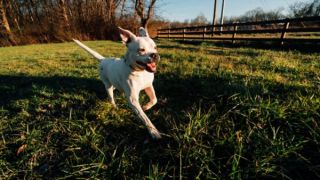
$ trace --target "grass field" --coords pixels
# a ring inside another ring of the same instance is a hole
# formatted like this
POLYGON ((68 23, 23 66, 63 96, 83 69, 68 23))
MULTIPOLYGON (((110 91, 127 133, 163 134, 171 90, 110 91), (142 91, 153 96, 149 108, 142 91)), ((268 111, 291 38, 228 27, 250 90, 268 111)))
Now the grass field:
MULTIPOLYGON (((147 131, 140 121, 129 109, 123 93, 117 91, 115 95, 118 109, 113 108, 107 99, 106 93, 97 73, 97 62, 73 43, 22 46, 0 48, 0 179, 36 179, 40 178, 57 179, 89 178, 96 179, 195 179, 246 179, 250 178, 315 179, 320 177, 320 54, 295 51, 268 50, 247 48, 235 48, 216 46, 208 44, 194 45, 178 44, 174 42, 158 41, 161 58, 154 84, 159 102, 153 109, 147 111, 147 115, 165 136, 159 141, 152 141, 147 131)), ((121 56, 126 49, 122 44, 108 41, 92 41, 84 43, 106 56, 121 56)), ((142 94, 140 101, 147 102, 146 95, 142 94)))

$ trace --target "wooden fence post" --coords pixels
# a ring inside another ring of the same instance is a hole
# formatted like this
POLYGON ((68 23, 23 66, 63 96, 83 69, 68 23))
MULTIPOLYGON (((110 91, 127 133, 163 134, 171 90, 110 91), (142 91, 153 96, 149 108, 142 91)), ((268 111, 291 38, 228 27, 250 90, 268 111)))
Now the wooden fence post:
POLYGON ((290 23, 288 20, 284 25, 283 30, 281 36, 281 45, 285 44, 284 43, 284 39, 286 35, 286 31, 289 27, 290 23))
POLYGON ((170 27, 168 30, 168 39, 170 39, 170 27))
POLYGON ((186 29, 183 29, 183 41, 185 41, 185 35, 186 29))
POLYGON ((215 36, 214 35, 215 27, 213 24, 212 28, 212 32, 211 37, 215 36))
POLYGON ((236 22, 235 24, 234 22, 234 27, 233 25, 234 29, 232 38, 232 42, 234 45, 235 41, 236 33, 238 27, 236 22))
POLYGON ((205 26, 203 29, 203 33, 202 37, 203 41, 205 38, 206 30, 205 26))

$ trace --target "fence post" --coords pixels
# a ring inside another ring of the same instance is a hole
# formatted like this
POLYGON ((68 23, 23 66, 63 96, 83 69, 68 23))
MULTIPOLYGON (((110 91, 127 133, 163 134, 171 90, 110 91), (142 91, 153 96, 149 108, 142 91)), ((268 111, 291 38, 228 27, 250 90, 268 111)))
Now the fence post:
POLYGON ((203 30, 203 34, 202 38, 204 41, 206 32, 206 27, 204 27, 203 30))
POLYGON ((168 39, 170 39, 170 27, 168 30, 168 39))
POLYGON ((159 33, 159 31, 161 30, 157 29, 157 33, 156 38, 160 38, 159 33))
POLYGON ((213 37, 214 36, 215 26, 214 24, 212 27, 212 32, 211 37, 213 37))
POLYGON ((284 25, 283 30, 281 36, 281 45, 285 44, 284 43, 284 39, 286 35, 286 30, 289 28, 290 22, 289 23, 288 19, 284 25))
POLYGON ((183 29, 183 41, 185 41, 185 35, 186 29, 183 29))
POLYGON ((237 23, 234 23, 234 27, 233 25, 234 29, 232 38, 232 42, 234 45, 235 41, 236 33, 238 27, 237 23))

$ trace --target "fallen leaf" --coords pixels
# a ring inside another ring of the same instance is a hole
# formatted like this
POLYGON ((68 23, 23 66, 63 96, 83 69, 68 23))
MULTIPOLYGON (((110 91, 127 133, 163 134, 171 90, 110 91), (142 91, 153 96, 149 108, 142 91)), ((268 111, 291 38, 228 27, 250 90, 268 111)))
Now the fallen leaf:
POLYGON ((25 144, 21 146, 18 148, 16 155, 17 153, 17 156, 25 150, 27 146, 27 144, 25 144))

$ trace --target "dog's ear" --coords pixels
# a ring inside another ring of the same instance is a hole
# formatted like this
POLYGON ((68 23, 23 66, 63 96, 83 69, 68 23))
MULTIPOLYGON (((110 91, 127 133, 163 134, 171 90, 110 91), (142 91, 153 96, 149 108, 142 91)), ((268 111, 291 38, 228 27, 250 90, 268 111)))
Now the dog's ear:
POLYGON ((126 44, 130 43, 132 40, 136 39, 136 37, 133 33, 128 30, 123 29, 120 27, 118 27, 120 33, 120 37, 121 37, 123 43, 126 44))
POLYGON ((149 37, 149 35, 147 31, 145 31, 147 30, 142 27, 140 27, 139 30, 139 36, 142 37, 149 37))

